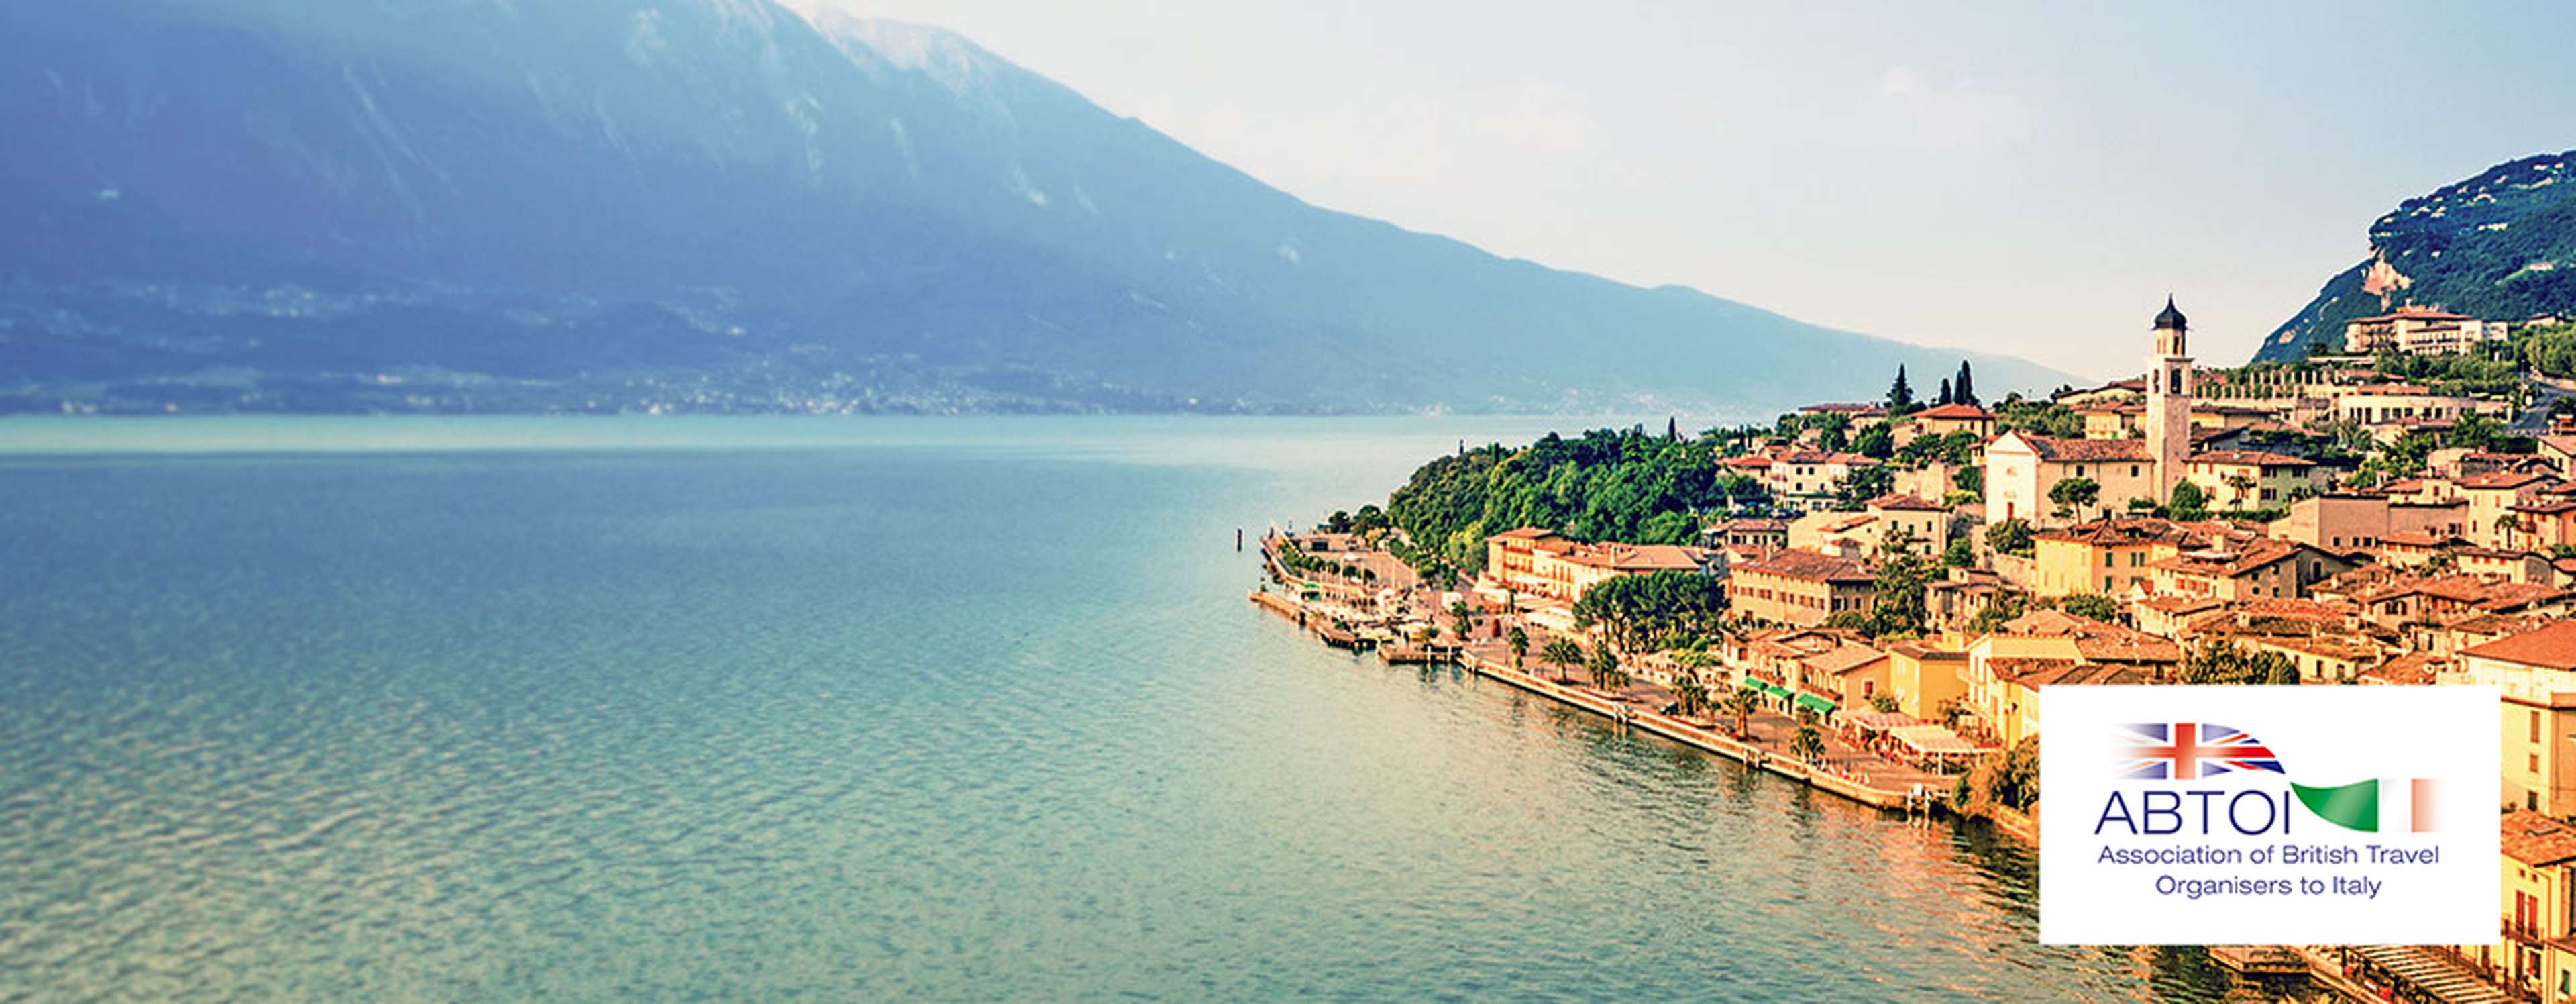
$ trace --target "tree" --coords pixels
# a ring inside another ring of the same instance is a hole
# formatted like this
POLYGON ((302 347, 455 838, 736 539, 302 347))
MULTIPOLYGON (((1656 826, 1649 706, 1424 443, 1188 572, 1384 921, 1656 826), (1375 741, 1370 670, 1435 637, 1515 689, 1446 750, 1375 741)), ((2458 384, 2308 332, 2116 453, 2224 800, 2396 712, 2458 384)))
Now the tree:
POLYGON ((1750 714, 1761 706, 1760 692, 1747 686, 1738 688, 1727 695, 1720 704, 1720 710, 1732 715, 1735 720, 1734 735, 1741 737, 1747 734, 1750 714))
POLYGON ((2180 682, 2191 684, 2266 684, 2296 681, 2300 676, 2297 666, 2281 653, 2269 651, 2249 652, 2230 642, 2221 641, 2203 648, 2187 657, 2179 674, 2180 682))
POLYGON ((2094 505, 2099 500, 2100 484, 2091 478, 2073 477, 2061 480, 2050 488, 2048 495, 2051 502, 2056 504, 2056 513, 2062 518, 2074 518, 2084 510, 2094 505))
POLYGON ((2178 481, 2172 490, 2166 512, 2172 519, 2189 521, 2207 519, 2208 513, 2206 493, 2191 481, 2178 481))
POLYGON ((1899 710, 1900 705, 1897 699, 1891 694, 1882 692, 1870 695, 1868 702, 1874 711, 1891 714, 1899 710))
POLYGON ((1954 403, 1954 394, 1951 379, 1945 376, 1940 381, 1936 405, 1948 405, 1954 403))
POLYGON ((1674 689, 1677 713, 1686 718, 1701 716, 1708 708, 1709 693, 1696 674, 1684 669, 1678 676, 1674 689))
POLYGON ((1929 558, 1916 555, 1900 544, 1884 549, 1874 581, 1874 600, 1871 608, 1868 632, 1873 638, 1918 634, 1925 628, 1927 619, 1926 586, 1937 575, 1937 567, 1929 558))
POLYGON ((1891 427, 1886 422, 1867 427, 1853 438, 1852 449, 1861 455, 1883 460, 1892 457, 1895 452, 1891 427))
POLYGON ((2118 623, 2122 614, 2122 605, 2112 598, 2102 594, 2086 592, 2077 592, 2058 599, 2058 609, 2069 614, 2107 623, 2118 623))
POLYGON ((1568 638, 1560 636, 1549 640, 1542 650, 1541 657, 1542 662, 1557 668, 1557 680, 1561 683, 1568 682, 1565 671, 1569 667, 1582 663, 1586 656, 1580 645, 1568 638))
POLYGON ((1953 538, 1943 554, 1942 561, 1946 567, 1966 569, 1974 567, 1975 555, 1972 541, 1967 535, 1963 534, 1953 538))
POLYGON ((1980 406, 1980 401, 1973 389, 1972 375, 1969 363, 1963 360, 1953 383, 1953 402, 1973 406, 1980 406))
POLYGON ((2236 509, 2248 508, 2248 503, 2252 502, 2251 493, 2257 482, 2246 474, 2239 472, 2230 474, 2222 479, 2223 483, 2233 491, 2234 499, 2231 508, 2236 509))
POLYGON ((1520 669, 1529 647, 1529 638, 1524 628, 1518 625, 1513 625, 1506 634, 1506 643, 1512 655, 1514 670, 1520 669))
POLYGON ((1820 732, 1812 721, 1802 714, 1790 744, 1790 751, 1794 757, 1804 762, 1813 764, 1823 760, 1825 748, 1820 732))
POLYGON ((1475 625, 1473 610, 1463 598, 1453 604, 1450 611, 1452 615, 1454 631, 1462 643, 1472 637, 1475 625))
POLYGON ((1968 707, 1961 697, 1949 697, 1939 702, 1935 709, 1935 717, 1940 724, 1955 731, 1961 722, 1968 714, 1968 707))
POLYGON ((1873 464, 1852 469, 1835 487, 1835 508, 1845 511, 1858 511, 1865 508, 1867 502, 1888 494, 1893 490, 1894 472, 1885 464, 1873 464))
POLYGON ((1970 634, 1985 634, 1999 630, 2006 624, 2024 615, 2027 607, 2020 593, 2000 593, 1988 606, 1969 621, 1968 630, 1970 634))
POLYGON ((1914 394, 1909 384, 1904 366, 1901 363, 1888 394, 1888 411, 1891 418, 1902 415, 1914 409, 1914 394))
POLYGON ((1666 442, 1678 442, 1680 438, 1678 431, 1677 416, 1668 416, 1668 424, 1666 442))
POLYGON ((1992 551, 2029 558, 2035 552, 2031 528, 2027 521, 2019 519, 2009 519, 1990 527, 1987 532, 1987 543, 1992 551))
POLYGON ((1585 663, 1590 682, 1595 689, 1613 690, 1625 687, 1626 675, 1622 670, 1619 659, 1608 644, 1596 644, 1585 663))

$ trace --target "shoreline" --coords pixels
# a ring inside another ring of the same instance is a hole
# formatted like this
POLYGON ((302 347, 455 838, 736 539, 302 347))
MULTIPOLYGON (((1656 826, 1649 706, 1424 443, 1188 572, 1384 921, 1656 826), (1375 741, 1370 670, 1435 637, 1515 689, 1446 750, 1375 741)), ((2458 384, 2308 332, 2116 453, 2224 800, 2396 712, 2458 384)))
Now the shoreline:
MULTIPOLYGON (((1765 750, 1757 746, 1672 717, 1562 685, 1471 653, 1461 651, 1453 662, 1467 671, 1624 725, 1636 727, 1669 740, 1832 793, 1865 806, 1889 812, 1917 812, 1956 819, 1968 819, 1950 808, 1942 793, 1920 787, 1903 790, 1871 786, 1765 750)), ((1294 622, 1306 633, 1317 634, 1308 610, 1294 599, 1257 589, 1247 595, 1248 602, 1294 622)), ((1997 822, 1996 829, 2028 841, 2027 837, 1997 822)))

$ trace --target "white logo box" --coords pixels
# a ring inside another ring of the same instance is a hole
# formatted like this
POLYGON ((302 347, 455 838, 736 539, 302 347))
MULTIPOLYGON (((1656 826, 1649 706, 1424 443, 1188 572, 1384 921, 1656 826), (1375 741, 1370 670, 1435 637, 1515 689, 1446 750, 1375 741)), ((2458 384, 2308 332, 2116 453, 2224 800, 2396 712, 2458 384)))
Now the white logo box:
POLYGON ((2053 686, 2041 688, 2040 941, 2050 944, 2477 944, 2496 941, 2501 916, 2499 874, 2500 704, 2493 687, 2314 686, 2053 686), (2188 780, 2123 776, 2136 769, 2205 771, 2212 761, 2234 768, 2188 780), (2214 741, 2200 725, 2236 730, 2252 738, 2214 741), (2282 770, 2245 769, 2267 751, 2282 770), (2194 725, 2194 743, 2178 747, 2182 724, 2194 725), (2132 727, 2164 726, 2164 743, 2132 727), (2335 817, 2374 828, 2368 833, 2335 824, 2335 817), (2292 782, 2320 790, 2301 799, 2292 782))

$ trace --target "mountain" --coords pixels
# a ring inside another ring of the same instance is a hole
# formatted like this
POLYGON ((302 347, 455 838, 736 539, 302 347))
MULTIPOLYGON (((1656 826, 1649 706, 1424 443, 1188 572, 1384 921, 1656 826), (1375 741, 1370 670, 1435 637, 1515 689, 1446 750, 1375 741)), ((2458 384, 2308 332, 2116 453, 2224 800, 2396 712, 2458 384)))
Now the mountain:
POLYGON ((2383 313, 2406 303, 2437 305, 2488 320, 2520 320, 2542 314, 2576 314, 2576 172, 2569 167, 2575 151, 2512 160, 2403 203, 2371 224, 2369 257, 2330 280, 2313 300, 2263 342, 2254 361, 2302 359, 2309 351, 2340 351, 2345 320, 2383 313))
MULTIPOLYGON (((943 31, 742 0, 89 0, 0 7, 0 286, 0 407, 52 410, 1175 410, 1296 411, 1719 408, 1748 415, 1808 399, 1874 397, 1900 362, 1925 375, 1951 370, 1962 355, 1822 328, 1680 287, 1645 289, 1486 254, 1467 244, 1309 205, 943 31)), ((2015 360, 1972 356, 1987 387, 2049 387, 2067 378, 2015 360)))

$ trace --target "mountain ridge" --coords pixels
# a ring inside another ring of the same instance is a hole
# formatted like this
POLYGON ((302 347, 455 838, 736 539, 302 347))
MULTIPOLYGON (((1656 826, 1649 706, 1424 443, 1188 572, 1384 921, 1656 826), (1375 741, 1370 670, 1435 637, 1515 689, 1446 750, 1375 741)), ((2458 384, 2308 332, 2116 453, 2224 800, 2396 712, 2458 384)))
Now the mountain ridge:
POLYGON ((309 10, 277 0, 108 0, 0 14, 10 87, 0 93, 0 124, 29 137, 0 163, 0 218, 26 236, 0 247, 0 331, 32 364, 0 379, 0 399, 25 407, 132 399, 210 385, 187 408, 597 408, 647 400, 694 410, 1552 410, 1723 404, 1750 414, 1813 396, 1868 396, 1850 375, 1977 362, 1994 385, 2047 386, 2065 377, 2012 359, 1914 346, 1812 326, 1686 287, 1651 289, 1492 255, 1457 240, 1314 206, 941 29, 737 0, 381 3, 309 10))
POLYGON ((2516 158, 2404 201, 2370 225, 2368 256, 2327 281, 2316 297, 2264 339, 2253 362, 2292 361, 2314 351, 2341 351, 2343 322, 2408 304, 2439 305, 2488 320, 2519 321, 2538 314, 2576 314, 2576 173, 2576 150, 2516 158))

